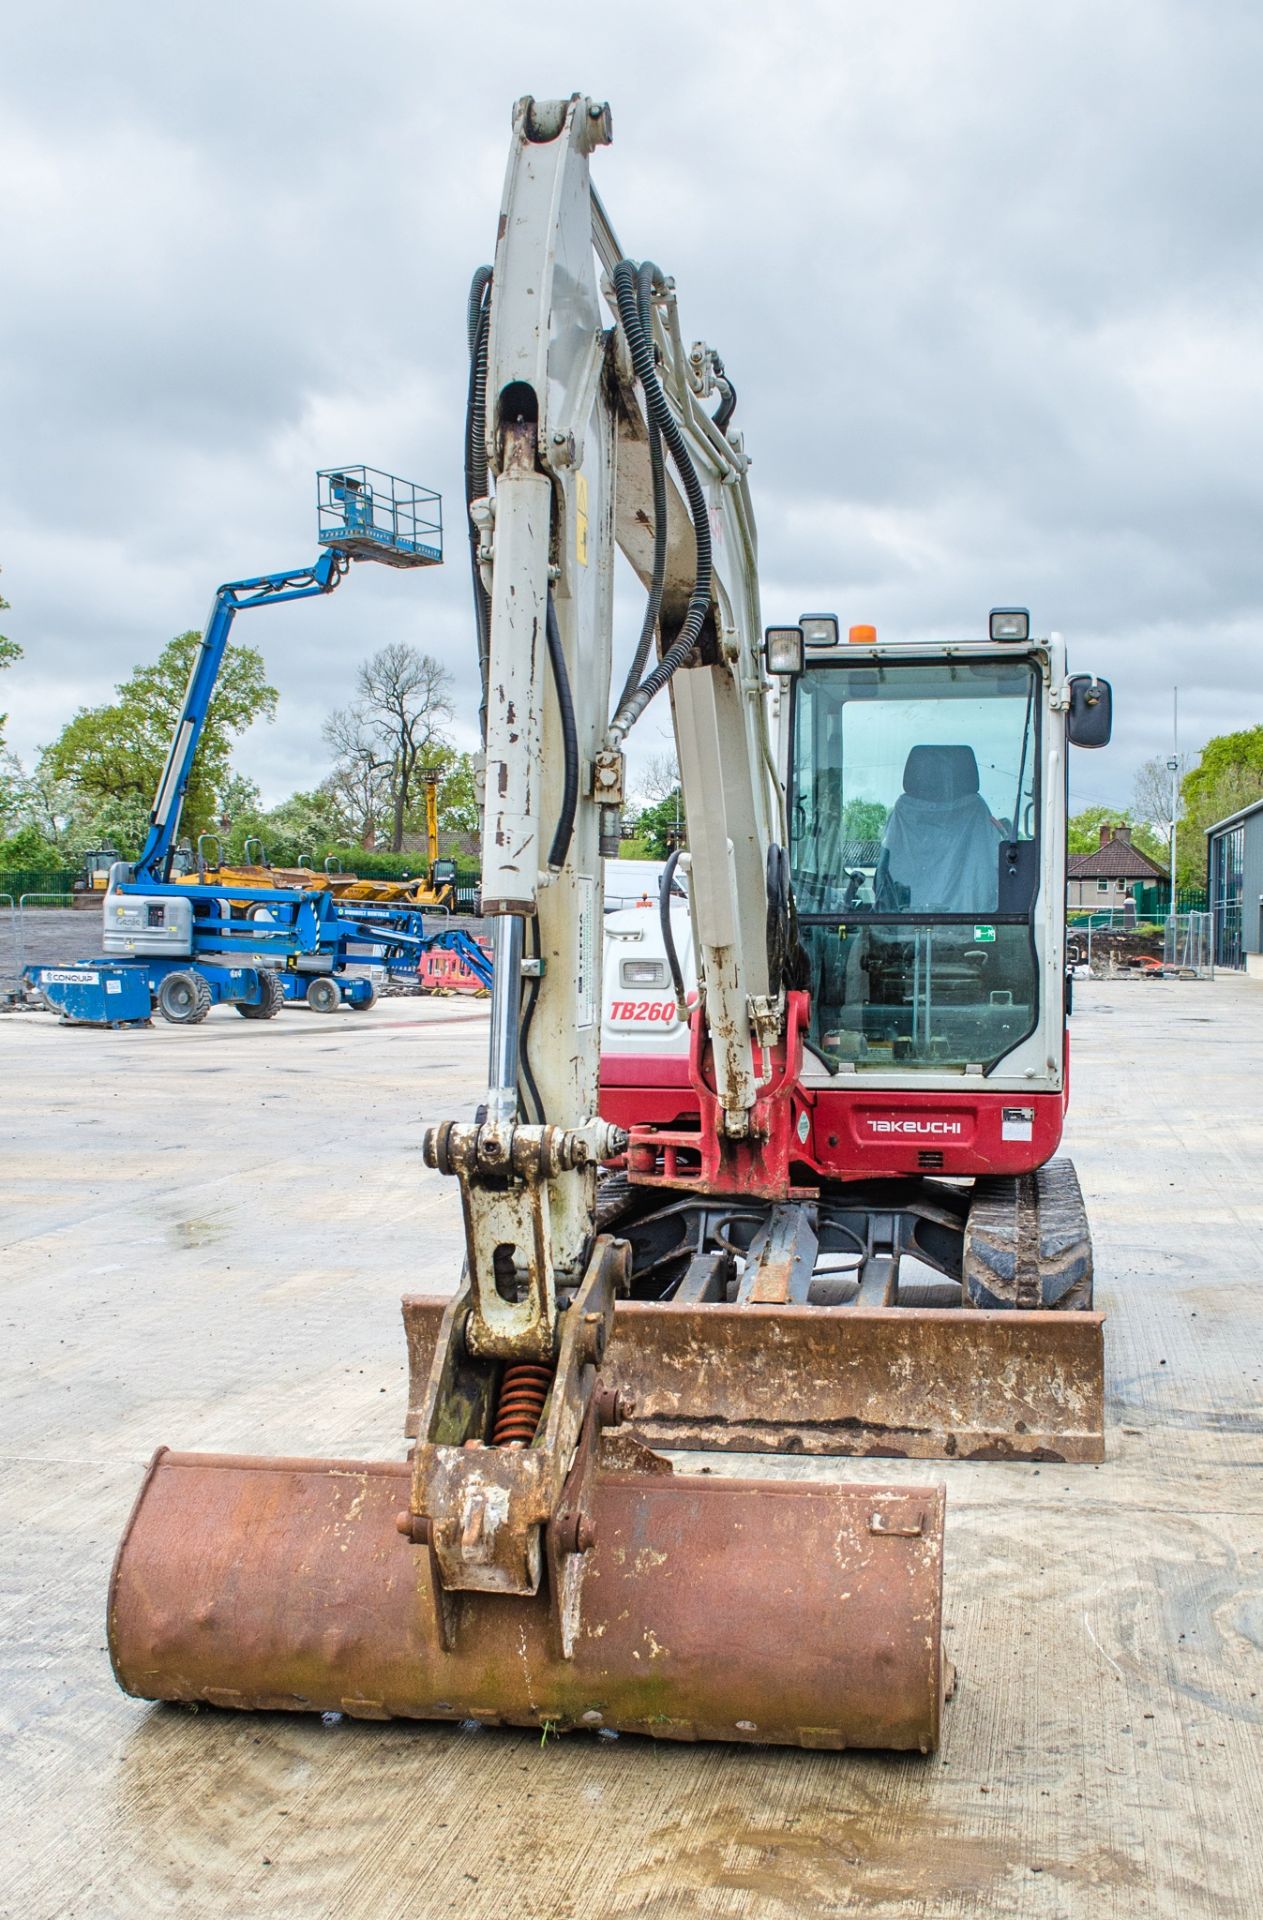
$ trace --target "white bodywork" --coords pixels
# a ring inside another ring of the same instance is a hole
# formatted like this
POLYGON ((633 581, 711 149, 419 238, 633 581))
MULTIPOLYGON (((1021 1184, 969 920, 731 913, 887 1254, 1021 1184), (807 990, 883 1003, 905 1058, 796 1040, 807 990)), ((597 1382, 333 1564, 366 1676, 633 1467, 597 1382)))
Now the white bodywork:
MULTIPOLYGON (((610 912, 605 917, 605 947, 603 977, 602 1058, 615 1060, 624 1056, 650 1057, 688 1054, 689 1033, 687 1024, 680 1019, 655 900, 651 908, 633 907, 610 912)), ((681 900, 672 910, 672 931, 689 1005, 695 1004, 697 993, 691 922, 687 903, 681 900)))

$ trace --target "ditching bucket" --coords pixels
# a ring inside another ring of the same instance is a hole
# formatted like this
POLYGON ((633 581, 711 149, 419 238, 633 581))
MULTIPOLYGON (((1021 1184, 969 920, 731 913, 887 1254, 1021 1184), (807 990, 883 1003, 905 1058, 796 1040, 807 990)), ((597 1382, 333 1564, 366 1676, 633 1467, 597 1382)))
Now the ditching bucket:
POLYGON ((668 1472, 601 1471, 593 1495, 595 1542, 587 1556, 574 1656, 563 1659, 546 1590, 531 1598, 439 1593, 431 1551, 402 1537, 395 1520, 409 1501, 409 1465, 183 1454, 161 1450, 153 1459, 117 1554, 109 1595, 109 1643, 115 1673, 124 1690, 144 1698, 248 1708, 344 1712, 359 1717, 482 1721, 562 1730, 605 1728, 675 1739, 932 1751, 938 1743, 944 1691, 941 1612, 944 1495, 941 1488, 689 1477, 668 1472))

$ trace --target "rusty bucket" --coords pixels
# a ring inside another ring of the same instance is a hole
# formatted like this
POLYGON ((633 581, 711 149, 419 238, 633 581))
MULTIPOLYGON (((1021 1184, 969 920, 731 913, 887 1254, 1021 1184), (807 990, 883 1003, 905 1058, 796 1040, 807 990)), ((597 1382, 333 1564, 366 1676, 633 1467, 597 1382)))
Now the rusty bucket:
POLYGON ((431 1551, 401 1536, 395 1519, 409 1504, 408 1464, 180 1454, 161 1449, 152 1461, 117 1554, 109 1595, 109 1643, 115 1673, 123 1689, 142 1698, 253 1708, 587 1729, 607 1728, 673 1739, 932 1751, 938 1743, 944 1690, 941 1632, 943 1489, 604 1471, 594 1487, 594 1543, 586 1555, 573 1657, 563 1657, 546 1586, 533 1598, 441 1592, 431 1551))

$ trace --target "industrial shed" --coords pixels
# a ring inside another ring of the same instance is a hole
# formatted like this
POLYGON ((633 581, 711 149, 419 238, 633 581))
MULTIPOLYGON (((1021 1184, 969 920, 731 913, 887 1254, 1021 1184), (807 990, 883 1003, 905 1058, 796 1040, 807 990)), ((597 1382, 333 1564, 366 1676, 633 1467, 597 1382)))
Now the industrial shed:
POLYGON ((1209 904, 1214 924, 1215 962, 1218 966, 1240 968, 1263 979, 1263 798, 1207 828, 1209 904))

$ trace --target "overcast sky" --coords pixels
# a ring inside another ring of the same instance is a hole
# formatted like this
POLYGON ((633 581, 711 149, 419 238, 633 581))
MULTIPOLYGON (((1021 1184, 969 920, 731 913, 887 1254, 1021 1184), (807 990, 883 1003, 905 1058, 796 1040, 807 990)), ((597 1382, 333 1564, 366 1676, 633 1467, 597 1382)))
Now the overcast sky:
MULTIPOLYGON (((1263 719, 1263 362, 1259 342, 1263 209, 1263 7, 1231 1, 913 0, 592 6, 381 0, 39 0, 0 0, 0 446, 0 581, 25 658, 0 684, 12 746, 27 756, 179 630, 200 624, 218 581, 312 558, 316 467, 365 460, 442 490, 450 563, 419 575, 362 567, 333 599, 245 617, 237 631, 262 649, 281 696, 278 721, 252 730, 236 756, 273 802, 323 775, 322 717, 348 696, 356 661, 388 639, 410 639, 448 662, 460 686, 462 744, 472 745, 476 678, 461 509, 466 290, 472 268, 491 257, 514 97, 583 91, 611 101, 615 139, 593 170, 624 247, 676 276, 685 332, 717 346, 737 383, 761 539, 764 618, 829 607, 890 637, 978 633, 993 603, 1029 603, 1038 629, 1065 632, 1075 665, 1111 675, 1116 691, 1115 747, 1075 758, 1075 803, 1127 803, 1137 762, 1170 746, 1172 685, 1180 685, 1181 745, 1263 719)), ((663 745, 655 706, 645 745, 663 745)))

